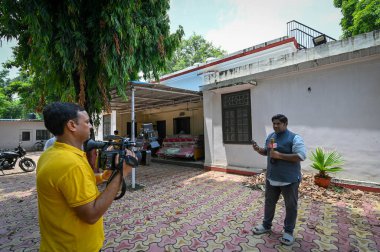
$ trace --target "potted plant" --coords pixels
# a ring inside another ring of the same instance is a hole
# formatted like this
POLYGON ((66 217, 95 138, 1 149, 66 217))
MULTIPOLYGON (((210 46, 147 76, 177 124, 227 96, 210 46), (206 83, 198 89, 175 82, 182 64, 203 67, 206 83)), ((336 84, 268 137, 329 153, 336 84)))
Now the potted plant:
POLYGON ((334 151, 329 152, 318 146, 315 151, 311 153, 310 159, 312 162, 311 167, 319 171, 319 173, 314 176, 314 180, 316 185, 326 188, 330 185, 331 178, 328 173, 341 171, 342 169, 341 164, 342 166, 344 162, 342 156, 338 152, 334 151))

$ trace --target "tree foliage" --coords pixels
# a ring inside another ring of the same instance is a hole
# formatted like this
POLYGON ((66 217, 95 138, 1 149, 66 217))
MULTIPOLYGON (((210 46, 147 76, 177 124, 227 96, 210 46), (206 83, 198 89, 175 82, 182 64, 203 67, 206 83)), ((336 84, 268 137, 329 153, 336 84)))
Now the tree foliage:
POLYGON ((30 80, 26 74, 22 73, 19 76, 12 80, 8 77, 9 72, 7 69, 3 69, 0 73, 0 118, 15 119, 26 118, 28 111, 33 111, 30 106, 26 105, 32 105, 32 100, 30 96, 33 92, 30 80))
POLYGON ((188 39, 182 40, 181 44, 175 52, 173 57, 169 63, 168 61, 168 69, 163 73, 169 73, 181 70, 194 65, 194 63, 200 63, 205 62, 207 58, 213 57, 217 58, 222 56, 227 53, 219 47, 215 47, 212 43, 207 41, 200 35, 194 34, 188 39))
POLYGON ((83 105, 92 117, 104 110, 108 110, 112 91, 116 90, 120 95, 124 95, 129 81, 138 79, 140 71, 147 78, 159 79, 159 72, 165 68, 167 58, 171 57, 174 51, 179 44, 183 35, 182 26, 175 33, 170 34, 169 19, 167 13, 169 6, 169 0, 139 0, 135 1, 125 0, 116 1, 106 0, 64 0, 56 1, 0 0, 0 38, 10 39, 15 38, 19 41, 14 51, 15 58, 13 65, 20 67, 26 71, 32 76, 33 89, 38 100, 37 110, 41 110, 48 100, 55 99, 66 101, 73 101, 83 105))
POLYGON ((343 17, 340 23, 343 31, 343 37, 345 38, 353 36, 359 34, 375 30, 380 29, 380 0, 334 0, 334 6, 341 9, 343 17))

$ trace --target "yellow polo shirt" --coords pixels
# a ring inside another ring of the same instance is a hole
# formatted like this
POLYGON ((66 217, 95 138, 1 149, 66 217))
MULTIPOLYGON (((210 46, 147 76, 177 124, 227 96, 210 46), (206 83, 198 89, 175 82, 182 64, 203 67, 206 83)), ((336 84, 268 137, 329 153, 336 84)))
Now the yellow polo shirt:
POLYGON ((99 251, 103 245, 104 240, 103 219, 102 217, 93 225, 88 224, 80 219, 73 210, 74 207, 80 206, 95 200, 100 193, 97 188, 94 174, 87 160, 85 152, 74 147, 60 142, 55 142, 53 146, 45 151, 39 159, 37 167, 37 181, 38 207, 41 238, 40 251, 99 251))

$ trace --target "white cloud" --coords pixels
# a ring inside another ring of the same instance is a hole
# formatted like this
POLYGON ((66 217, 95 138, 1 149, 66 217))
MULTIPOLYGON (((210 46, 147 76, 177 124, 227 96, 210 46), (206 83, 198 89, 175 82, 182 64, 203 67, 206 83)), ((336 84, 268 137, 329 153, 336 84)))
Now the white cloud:
POLYGON ((229 0, 235 8, 221 14, 220 20, 223 20, 224 26, 217 29, 213 29, 207 32, 205 38, 210 41, 215 45, 219 46, 231 53, 257 44, 284 36, 286 36, 286 23, 294 19, 300 22, 310 26, 318 30, 318 25, 326 26, 330 26, 332 21, 337 27, 340 19, 338 9, 334 9, 331 2, 316 0, 266 0, 262 1, 252 0, 229 0), (319 9, 328 9, 327 13, 319 9))

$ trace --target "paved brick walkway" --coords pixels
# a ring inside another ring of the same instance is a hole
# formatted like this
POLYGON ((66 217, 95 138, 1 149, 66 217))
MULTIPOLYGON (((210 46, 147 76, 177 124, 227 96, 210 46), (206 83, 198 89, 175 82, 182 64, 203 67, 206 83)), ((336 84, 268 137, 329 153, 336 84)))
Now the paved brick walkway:
MULTIPOLYGON (((103 247, 104 251, 346 251, 380 251, 380 202, 365 202, 358 208, 343 202, 334 205, 326 203, 302 199, 300 203, 299 215, 295 232, 296 242, 290 247, 281 245, 278 239, 281 235, 284 212, 283 201, 278 204, 272 233, 255 236, 251 230, 256 223, 260 223, 263 215, 263 192, 252 190, 242 185, 243 176, 234 175, 217 172, 207 172, 201 169, 154 163, 149 167, 138 167, 137 182, 144 184, 145 188, 141 190, 127 193, 121 200, 115 201, 105 216, 106 241, 103 247)), ((37 214, 37 202, 35 184, 35 173, 19 173, 0 177, 0 251, 37 251, 39 244, 39 232, 37 214)))

